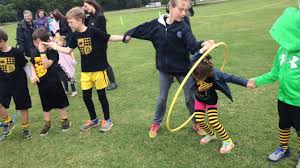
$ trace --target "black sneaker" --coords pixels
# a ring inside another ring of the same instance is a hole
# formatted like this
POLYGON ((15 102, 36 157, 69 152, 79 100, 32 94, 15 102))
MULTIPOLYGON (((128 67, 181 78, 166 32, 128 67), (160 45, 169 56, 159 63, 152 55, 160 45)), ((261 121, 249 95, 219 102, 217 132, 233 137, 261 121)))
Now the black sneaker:
POLYGON ((25 128, 27 129, 23 129, 23 137, 26 139, 30 139, 32 135, 29 129, 25 128))
POLYGON ((66 120, 62 122, 61 131, 68 131, 70 128, 71 123, 67 120, 66 120))
POLYGON ((40 136, 46 136, 48 133, 51 127, 52 126, 48 126, 46 124, 40 133, 40 136))

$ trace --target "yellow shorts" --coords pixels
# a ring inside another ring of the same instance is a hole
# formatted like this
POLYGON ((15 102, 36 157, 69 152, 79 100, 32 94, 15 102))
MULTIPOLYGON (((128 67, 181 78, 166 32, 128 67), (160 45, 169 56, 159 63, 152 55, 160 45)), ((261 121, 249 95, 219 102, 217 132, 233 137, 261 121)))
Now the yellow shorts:
POLYGON ((98 71, 96 72, 81 72, 81 86, 82 90, 88 90, 94 87, 98 90, 102 89, 107 87, 109 82, 108 83, 108 79, 106 71, 98 71))

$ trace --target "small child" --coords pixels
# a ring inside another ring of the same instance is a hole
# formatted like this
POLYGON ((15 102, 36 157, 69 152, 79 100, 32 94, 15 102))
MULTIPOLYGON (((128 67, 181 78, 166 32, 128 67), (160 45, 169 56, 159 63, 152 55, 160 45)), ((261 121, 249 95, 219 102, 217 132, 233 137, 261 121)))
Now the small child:
POLYGON ((11 134, 11 130, 13 129, 14 125, 9 115, 6 110, 9 106, 12 97, 15 103, 16 109, 21 111, 22 124, 23 132, 23 136, 26 140, 31 138, 31 133, 29 130, 29 116, 28 109, 31 108, 31 99, 29 93, 26 74, 25 71, 27 68, 27 61, 21 51, 8 45, 7 43, 8 39, 8 35, 4 30, 0 29, 0 116, 4 121, 4 129, 1 136, 0 140, 2 140, 6 137, 11 134))
POLYGON ((278 81, 279 85, 278 94, 278 105, 277 103, 279 118, 279 140, 280 144, 278 148, 267 157, 271 161, 276 162, 291 155, 289 147, 289 140, 291 135, 292 127, 296 130, 298 138, 298 143, 299 147, 298 152, 298 163, 296 168, 300 168, 300 35, 300 13, 299 9, 293 8, 287 8, 274 24, 270 31, 272 37, 280 46, 277 52, 273 67, 271 71, 252 80, 250 80, 252 89, 266 84, 271 84, 278 81))
MULTIPOLYGON (((59 61, 58 63, 62 68, 66 74, 68 78, 67 81, 62 81, 64 85, 64 87, 66 94, 70 91, 69 90, 68 83, 70 83, 72 94, 71 92, 71 97, 76 96, 77 94, 76 88, 75 85, 75 73, 76 63, 75 58, 73 52, 70 54, 66 54, 61 52, 57 52, 59 53, 59 61)), ((65 40, 63 37, 58 34, 54 37, 54 40, 58 46, 65 46, 66 41, 65 40)))
POLYGON ((49 33, 44 29, 40 28, 35 30, 33 34, 33 41, 36 48, 32 53, 31 62, 32 63, 31 68, 32 73, 31 80, 33 84, 37 83, 41 101, 44 114, 44 119, 45 123, 44 127, 40 133, 41 137, 47 135, 51 127, 51 116, 50 111, 53 109, 58 109, 60 113, 61 123, 62 123, 61 130, 65 131, 69 130, 70 124, 67 114, 66 109, 69 105, 69 103, 66 95, 57 72, 55 68, 58 63, 59 56, 57 51, 48 49, 41 43, 49 41, 49 33))
POLYGON ((220 149, 220 153, 224 154, 230 152, 234 146, 234 144, 228 134, 223 125, 219 122, 218 117, 217 104, 218 100, 218 96, 216 90, 218 90, 225 94, 228 98, 232 101, 231 93, 227 83, 228 82, 236 84, 247 87, 248 81, 235 76, 224 73, 215 68, 211 60, 211 56, 207 56, 196 68, 193 72, 193 76, 195 80, 193 86, 192 85, 195 95, 195 106, 194 104, 196 122, 202 129, 206 131, 207 135, 200 140, 200 144, 206 144, 213 140, 217 138, 214 130, 219 134, 223 141, 222 147, 220 149), (205 114, 207 110, 208 116, 208 124, 205 120, 205 114))

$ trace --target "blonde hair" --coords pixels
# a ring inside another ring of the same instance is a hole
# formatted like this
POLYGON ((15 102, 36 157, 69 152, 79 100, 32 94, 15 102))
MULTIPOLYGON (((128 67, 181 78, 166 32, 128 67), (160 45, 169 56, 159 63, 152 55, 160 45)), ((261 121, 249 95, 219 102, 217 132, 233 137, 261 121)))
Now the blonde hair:
POLYGON ((67 12, 66 16, 67 18, 68 19, 72 19, 72 18, 77 20, 81 20, 83 24, 85 21, 85 15, 84 10, 80 7, 75 7, 71 9, 67 12))
POLYGON ((170 0, 167 5, 170 9, 171 5, 173 8, 177 6, 179 1, 183 1, 188 2, 190 8, 191 2, 190 4, 190 0, 170 0))
POLYGON ((54 41, 58 41, 63 42, 63 46, 66 45, 66 41, 58 32, 54 37, 54 41))

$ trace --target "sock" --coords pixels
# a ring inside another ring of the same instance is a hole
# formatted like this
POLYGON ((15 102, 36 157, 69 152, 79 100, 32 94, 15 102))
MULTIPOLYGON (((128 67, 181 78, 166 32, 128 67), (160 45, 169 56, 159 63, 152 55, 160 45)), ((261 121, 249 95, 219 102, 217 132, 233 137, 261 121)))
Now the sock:
POLYGON ((219 122, 218 117, 218 113, 217 108, 209 108, 208 110, 208 114, 209 124, 213 127, 223 140, 228 142, 232 142, 232 141, 229 137, 227 132, 221 123, 219 122))
POLYGON ((51 121, 43 121, 45 122, 45 126, 50 127, 51 127, 51 121))
POLYGON ((24 129, 28 129, 29 127, 29 123, 22 123, 22 128, 24 129))
POLYGON ((8 117, 3 119, 5 124, 9 124, 12 123, 12 119, 8 116, 6 116, 8 117))
POLYGON ((283 149, 287 150, 288 148, 288 144, 291 132, 291 129, 279 129, 279 135, 280 145, 283 149))

